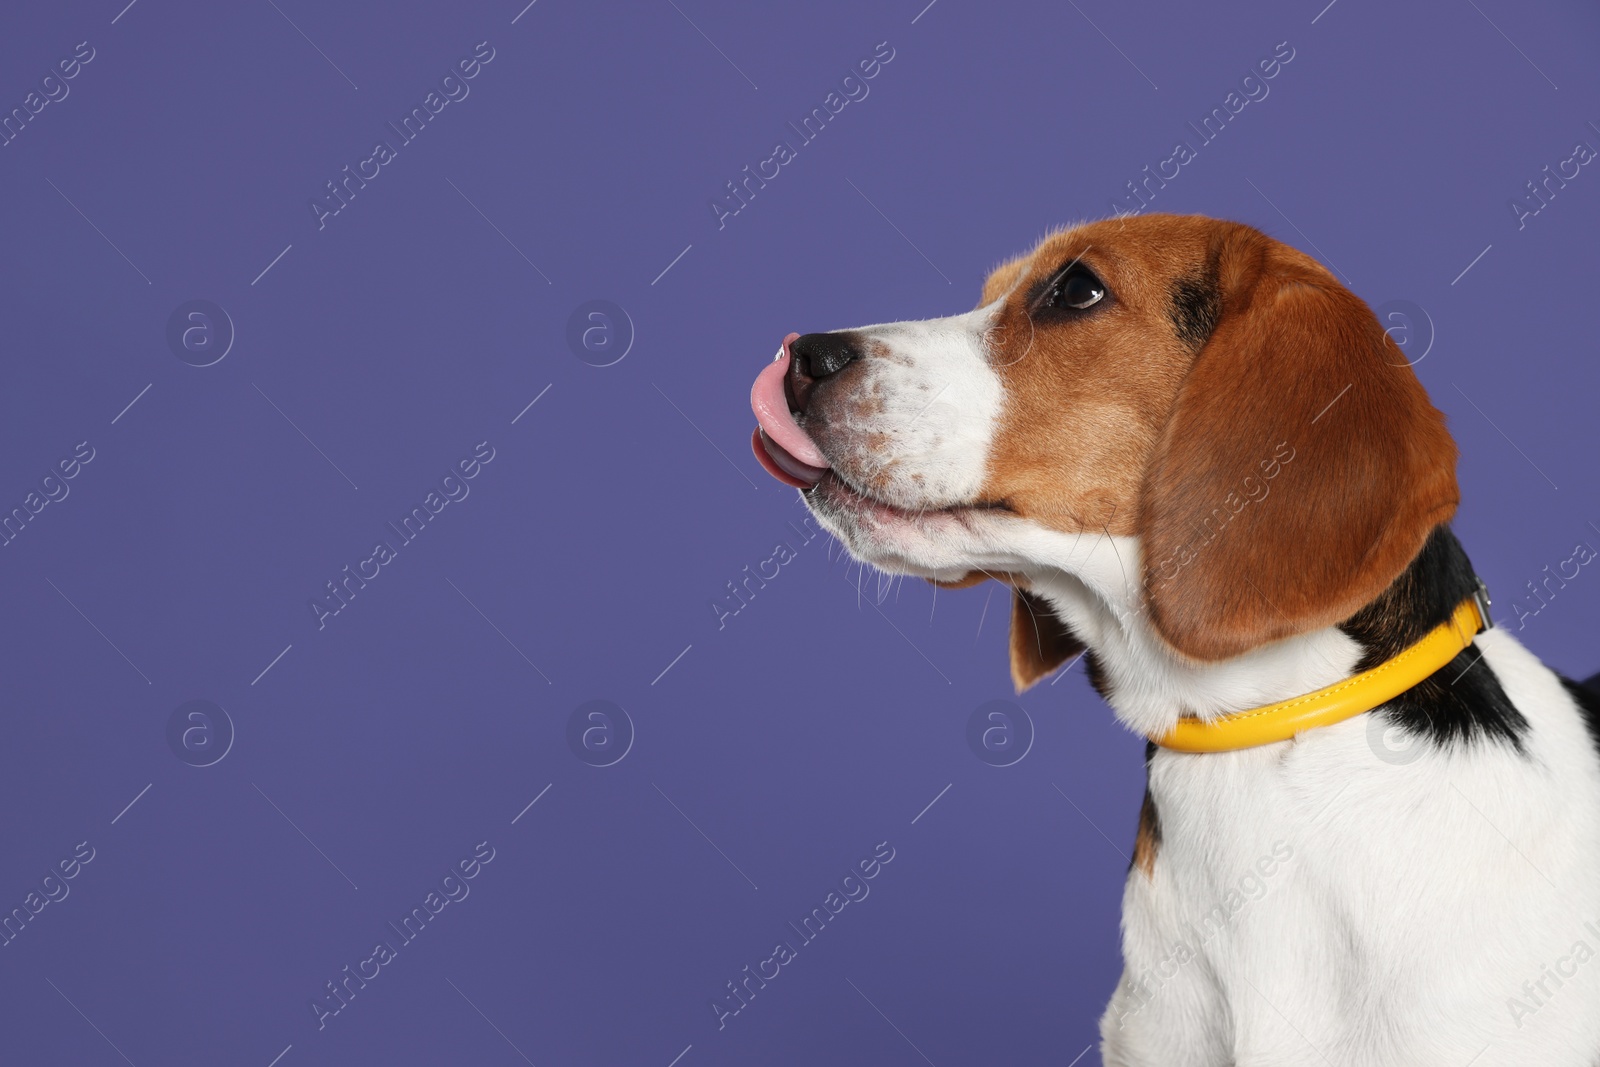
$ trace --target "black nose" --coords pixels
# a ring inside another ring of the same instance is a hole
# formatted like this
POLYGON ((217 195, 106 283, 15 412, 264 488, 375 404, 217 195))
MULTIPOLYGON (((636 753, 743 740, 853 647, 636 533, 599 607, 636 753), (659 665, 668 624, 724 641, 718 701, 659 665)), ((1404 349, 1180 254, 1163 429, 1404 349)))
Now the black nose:
POLYGON ((787 380, 791 400, 796 411, 802 413, 807 410, 812 393, 817 383, 838 373, 862 355, 855 338, 850 333, 810 333, 796 338, 789 346, 791 358, 787 380))

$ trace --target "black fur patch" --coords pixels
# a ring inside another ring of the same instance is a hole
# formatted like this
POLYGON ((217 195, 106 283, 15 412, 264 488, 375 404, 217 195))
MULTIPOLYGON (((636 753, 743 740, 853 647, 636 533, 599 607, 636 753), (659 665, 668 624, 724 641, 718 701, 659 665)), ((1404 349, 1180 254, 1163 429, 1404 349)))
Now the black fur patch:
POLYGON ((1215 327, 1220 314, 1220 294, 1214 273, 1178 279, 1172 287, 1172 306, 1169 313, 1180 340, 1197 350, 1206 343, 1215 327))
MULTIPOLYGON (((1368 670, 1400 653, 1448 618, 1475 587, 1474 571, 1463 549, 1446 524, 1436 527, 1421 552, 1385 592, 1339 626, 1366 650, 1356 670, 1368 670)), ((1436 673, 1387 703, 1385 713, 1392 724, 1442 747, 1488 741, 1508 744, 1520 752, 1529 723, 1510 701, 1476 644, 1467 647, 1436 673)))
POLYGON ((1559 679, 1579 708, 1583 716, 1592 741, 1600 748, 1600 674, 1581 683, 1559 675, 1559 679))
POLYGON ((1110 702, 1111 690, 1110 680, 1103 664, 1093 651, 1089 650, 1082 654, 1087 679, 1096 692, 1105 700, 1110 702))

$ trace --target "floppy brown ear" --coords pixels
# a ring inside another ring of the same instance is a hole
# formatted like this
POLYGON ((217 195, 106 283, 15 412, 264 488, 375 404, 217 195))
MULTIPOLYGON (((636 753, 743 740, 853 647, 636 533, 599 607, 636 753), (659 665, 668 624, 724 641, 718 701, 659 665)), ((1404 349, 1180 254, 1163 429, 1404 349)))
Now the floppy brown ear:
POLYGON ((1411 368, 1370 310, 1315 261, 1245 226, 1223 232, 1213 249, 1220 317, 1197 355, 1147 473, 1140 513, 1148 604, 1156 631, 1179 651, 1203 661, 1228 658, 1270 641, 1339 623, 1382 592, 1420 550, 1432 527, 1450 518, 1458 502, 1454 443, 1411 368))
POLYGON ((1036 595, 1020 588, 1015 588, 1009 641, 1011 672, 1017 692, 1021 693, 1055 670, 1068 659, 1082 652, 1087 647, 1061 623, 1048 603, 1036 595))

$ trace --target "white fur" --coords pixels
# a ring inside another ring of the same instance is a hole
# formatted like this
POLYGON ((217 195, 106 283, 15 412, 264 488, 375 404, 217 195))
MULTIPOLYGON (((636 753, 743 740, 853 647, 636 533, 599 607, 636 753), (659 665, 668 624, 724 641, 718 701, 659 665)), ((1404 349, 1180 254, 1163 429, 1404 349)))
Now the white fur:
MULTIPOLYGON (((1489 1067, 1502 1064, 1587 1067, 1600 1063, 1600 762, 1577 709, 1552 672, 1503 630, 1477 637, 1485 661, 1529 724, 1524 753, 1485 739, 1453 751, 1426 747, 1413 759, 1395 759, 1371 714, 1304 734, 1291 741, 1232 753, 1192 755, 1157 750, 1149 783, 1163 831, 1152 878, 1131 871, 1124 896, 1123 939, 1126 970, 1101 1023, 1106 1064, 1181 1067, 1336 1065, 1340 1067, 1489 1067)), ((1361 649, 1337 628, 1271 644, 1221 664, 1195 664, 1178 655, 1149 627, 1139 586, 1141 558, 1138 539, 1094 533, 1066 535, 1002 513, 957 511, 917 516, 852 511, 812 496, 813 507, 859 558, 894 572, 950 579, 978 570, 1023 574, 1094 652, 1110 680, 1112 705, 1121 722, 1142 735, 1162 732, 1184 713, 1208 718, 1309 692, 1352 674, 1361 649)), ((910 362, 882 364, 871 380, 893 413, 914 409, 946 380, 953 392, 901 429, 886 469, 925 475, 921 484, 897 481, 900 507, 938 507, 977 491, 1001 403, 998 382, 980 372, 983 309, 967 316, 869 329, 910 362)))
POLYGON ((860 377, 851 383, 851 399, 872 405, 866 412, 851 404, 832 409, 824 426, 811 427, 839 473, 897 506, 937 508, 969 501, 984 483, 987 456, 999 421, 1002 398, 1001 380, 988 363, 984 339, 998 308, 998 302, 964 314, 937 319, 873 325, 850 331, 863 341, 866 355, 860 377), (881 451, 871 446, 888 438, 893 446, 881 451))
MULTIPOLYGON (((1197 756, 1158 750, 1149 781, 1163 833, 1152 880, 1133 872, 1124 894, 1124 976, 1102 1022, 1106 1064, 1311 1064, 1464 1066, 1467 1062, 1593 1065, 1600 1046, 1600 775, 1593 742, 1555 676, 1503 630, 1477 638, 1485 660, 1531 725, 1525 755, 1493 742, 1394 762, 1367 715, 1274 746, 1197 756), (1566 956, 1570 977, 1525 991, 1566 956), (1580 965, 1568 955, 1580 940, 1596 955, 1580 965)), ((1101 539, 1102 548, 1078 553, 1077 576, 1038 574, 1039 587, 1102 660, 1119 718, 1146 735, 1169 728, 1179 708, 1210 717, 1308 692, 1352 674, 1360 649, 1337 628, 1273 644, 1221 664, 1195 667, 1170 652, 1151 631, 1120 573, 1139 574, 1134 539, 1101 539), (1109 574, 1104 548, 1114 546, 1121 565, 1109 574)))

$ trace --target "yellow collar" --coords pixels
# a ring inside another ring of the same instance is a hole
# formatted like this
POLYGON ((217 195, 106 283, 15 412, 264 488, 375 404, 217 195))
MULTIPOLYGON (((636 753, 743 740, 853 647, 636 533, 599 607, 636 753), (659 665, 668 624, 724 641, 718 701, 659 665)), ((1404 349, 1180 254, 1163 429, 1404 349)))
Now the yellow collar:
POLYGON ((1233 751, 1288 740, 1305 731, 1337 723, 1366 712, 1390 700, 1432 675, 1469 646, 1477 634, 1492 627, 1487 591, 1480 580, 1477 591, 1459 604, 1451 617, 1409 648, 1376 667, 1314 692, 1260 708, 1233 713, 1210 722, 1189 718, 1181 719, 1167 735, 1150 739, 1166 749, 1190 753, 1233 751))

